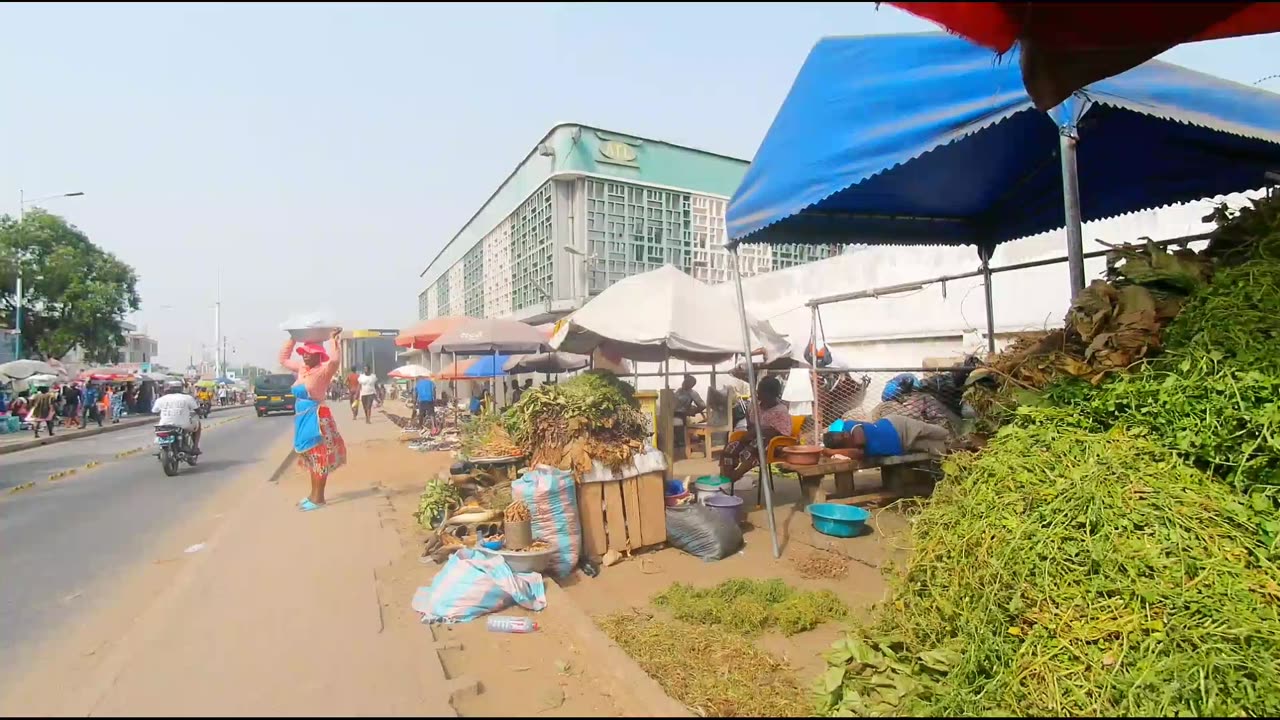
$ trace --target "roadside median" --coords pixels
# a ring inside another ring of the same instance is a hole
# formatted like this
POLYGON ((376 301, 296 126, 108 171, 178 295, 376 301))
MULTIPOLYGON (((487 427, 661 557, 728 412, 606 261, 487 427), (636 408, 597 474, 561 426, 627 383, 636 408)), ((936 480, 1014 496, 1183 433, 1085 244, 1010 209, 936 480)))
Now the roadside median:
MULTIPOLYGON (((148 415, 123 420, 117 424, 109 424, 98 427, 76 430, 65 430, 57 435, 6 443, 0 443, 0 455, 7 454, 44 446, 131 428, 154 424, 156 416, 148 415)), ((211 413, 217 413, 229 411, 239 408, 251 408, 250 404, 211 408, 211 413)))

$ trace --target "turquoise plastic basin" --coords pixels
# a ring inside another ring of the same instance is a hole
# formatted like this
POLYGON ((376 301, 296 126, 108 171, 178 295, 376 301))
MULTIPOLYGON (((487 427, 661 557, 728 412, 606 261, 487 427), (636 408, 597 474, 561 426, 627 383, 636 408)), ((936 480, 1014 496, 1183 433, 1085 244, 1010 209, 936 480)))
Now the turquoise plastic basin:
POLYGON ((808 511, 811 516, 813 527, 821 533, 832 536, 844 538, 854 537, 861 533, 867 521, 871 516, 870 512, 860 507, 833 503, 821 503, 808 506, 808 511))

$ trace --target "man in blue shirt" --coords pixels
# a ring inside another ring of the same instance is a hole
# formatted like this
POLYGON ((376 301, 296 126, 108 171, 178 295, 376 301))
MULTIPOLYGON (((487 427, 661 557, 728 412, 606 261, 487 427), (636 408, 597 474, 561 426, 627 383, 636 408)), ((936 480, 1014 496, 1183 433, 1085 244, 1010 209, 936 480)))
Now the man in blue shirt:
POLYGON ((424 426, 430 421, 434 426, 435 416, 434 408, 435 396, 435 384, 430 378, 423 377, 418 379, 415 388, 419 423, 424 426))
POLYGON ((100 390, 94 383, 91 382, 86 384, 85 388, 82 394, 82 408, 81 427, 87 427, 88 418, 92 417, 97 423, 100 428, 103 424, 102 419, 102 415, 99 410, 98 403, 101 397, 100 390))
POLYGON ((823 445, 830 449, 850 450, 860 455, 871 456, 889 456, 923 452, 937 455, 945 453, 953 439, 947 428, 900 415, 891 415, 874 422, 851 420, 838 420, 832 423, 823 437, 823 445))

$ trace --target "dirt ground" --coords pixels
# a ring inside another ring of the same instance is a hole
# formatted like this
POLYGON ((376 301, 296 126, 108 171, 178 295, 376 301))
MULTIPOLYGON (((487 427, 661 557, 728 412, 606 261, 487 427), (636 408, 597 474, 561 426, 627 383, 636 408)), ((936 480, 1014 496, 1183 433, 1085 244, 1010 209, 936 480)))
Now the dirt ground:
MULTIPOLYGON (((887 587, 880 568, 888 562, 904 560, 907 555, 903 535, 908 523, 902 514, 892 509, 875 512, 868 524, 872 531, 858 538, 844 539, 825 536, 813 530, 809 516, 794 505, 800 494, 795 480, 775 478, 775 516, 782 557, 774 559, 765 509, 755 510, 756 490, 740 492, 750 510, 745 526, 745 548, 737 554, 717 562, 707 562, 670 547, 639 553, 611 567, 603 568, 596 579, 577 573, 563 584, 583 610, 595 616, 648 605, 649 598, 678 581, 705 588, 731 578, 779 578, 799 589, 830 589, 848 604, 854 617, 864 617, 869 607, 883 598, 887 587), (847 560, 847 574, 841 579, 806 579, 796 565, 809 555, 832 553, 847 560)), ((789 638, 777 633, 763 635, 759 646, 792 665, 800 682, 807 683, 825 669, 821 656, 841 634, 843 624, 829 623, 789 638)), ((713 474, 714 466, 705 461, 678 461, 673 475, 680 478, 713 474)), ((859 491, 879 484, 878 472, 861 473, 856 481, 859 491)))
MULTIPOLYGON (((480 680, 481 692, 456 696, 454 706, 462 716, 524 715, 571 716, 617 716, 640 714, 608 694, 601 676, 592 672, 593 658, 576 644, 574 636, 542 615, 514 607, 502 614, 536 617, 543 625, 537 633, 504 635, 487 632, 483 621, 428 628, 420 624, 408 601, 417 587, 428 584, 439 567, 417 560, 426 536, 412 516, 425 481, 448 469, 450 454, 414 452, 397 439, 375 440, 378 451, 369 453, 371 468, 388 490, 402 542, 403 558, 377 578, 388 622, 404 632, 430 633, 443 649, 440 653, 448 677, 480 680)), ((774 559, 764 509, 755 510, 756 490, 742 492, 750 510, 744 550, 719 562, 705 562, 671 547, 639 553, 591 578, 579 572, 559 583, 583 611, 594 616, 647 605, 650 597, 678 581, 706 587, 733 577, 779 578, 800 589, 832 589, 858 617, 885 595, 886 587, 880 567, 907 554, 902 536, 908 522, 892 508, 874 514, 869 524, 872 531, 853 540, 828 537, 813 531, 808 515, 794 505, 801 492, 795 480, 776 479, 775 514, 782 557, 774 559), (814 554, 833 553, 847 564, 847 574, 838 579, 810 579, 802 576, 796 562, 814 554)), ((768 633, 759 640, 760 646, 792 665, 800 682, 807 683, 823 670, 821 655, 842 632, 842 624, 830 623, 789 638, 768 633)), ((709 475, 714 467, 706 461, 678 462, 675 477, 709 475)), ((879 484, 876 472, 858 476, 858 489, 879 484)))
MULTIPOLYGON (((377 576, 387 624, 397 632, 420 634, 425 648, 436 642, 447 676, 454 680, 479 680, 479 693, 456 692, 453 704, 460 716, 534 715, 556 717, 617 717, 628 713, 599 687, 603 684, 591 673, 592 662, 575 644, 572 636, 564 629, 545 622, 538 632, 527 634, 488 633, 483 620, 454 625, 429 627, 421 624, 409 603, 417 587, 428 585, 440 566, 418 561, 426 536, 413 517, 422 488, 428 480, 447 470, 452 460, 448 452, 414 452, 396 437, 369 442, 369 470, 389 492, 394 522, 401 536, 402 558, 377 576)), ((516 608, 502 612, 507 615, 538 615, 516 608)), ((400 409, 389 403, 388 411, 399 414, 400 409)))

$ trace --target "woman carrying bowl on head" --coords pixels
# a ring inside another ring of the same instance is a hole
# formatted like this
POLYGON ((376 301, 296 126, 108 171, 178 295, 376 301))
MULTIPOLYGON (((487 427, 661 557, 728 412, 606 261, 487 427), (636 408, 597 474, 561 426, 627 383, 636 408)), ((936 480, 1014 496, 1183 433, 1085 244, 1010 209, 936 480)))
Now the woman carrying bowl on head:
POLYGON ((280 364, 298 375, 291 391, 296 398, 294 449, 299 457, 299 465, 310 473, 312 494, 298 502, 301 511, 315 510, 325 505, 325 488, 329 474, 346 464, 346 448, 329 408, 323 404, 326 392, 339 367, 340 358, 339 345, 340 329, 335 329, 331 336, 332 350, 327 350, 322 343, 296 343, 292 338, 285 343, 280 356, 280 364), (293 358, 296 344, 296 353, 302 357, 301 362, 293 358))

